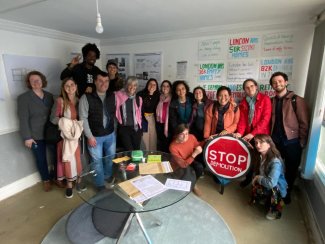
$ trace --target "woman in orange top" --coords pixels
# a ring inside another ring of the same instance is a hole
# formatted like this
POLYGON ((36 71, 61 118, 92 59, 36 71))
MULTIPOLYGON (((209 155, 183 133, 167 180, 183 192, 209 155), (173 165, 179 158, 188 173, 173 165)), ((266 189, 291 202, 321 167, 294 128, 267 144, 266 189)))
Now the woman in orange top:
POLYGON ((238 121, 239 121, 240 113, 239 109, 237 105, 233 100, 231 96, 231 89, 225 86, 221 86, 217 91, 217 101, 213 101, 215 102, 209 106, 205 114, 204 135, 205 139, 218 135, 224 135, 236 132, 238 121))
MULTIPOLYGON (((200 144, 197 140, 195 136, 189 133, 189 129, 188 125, 184 124, 179 124, 175 130, 175 136, 169 147, 170 153, 172 154, 173 158, 179 167, 184 168, 191 167, 195 170, 196 180, 203 174, 203 167, 201 163, 195 160, 198 155, 202 153, 202 148, 200 144)), ((196 185, 195 185, 193 189, 194 193, 199 196, 202 194, 196 185)))

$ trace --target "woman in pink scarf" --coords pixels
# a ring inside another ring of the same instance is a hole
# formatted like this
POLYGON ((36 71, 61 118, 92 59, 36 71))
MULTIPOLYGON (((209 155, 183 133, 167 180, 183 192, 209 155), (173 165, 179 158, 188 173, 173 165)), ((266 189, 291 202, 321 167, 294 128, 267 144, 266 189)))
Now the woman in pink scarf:
POLYGON ((168 124, 169 110, 169 106, 171 99, 172 95, 171 94, 171 89, 172 85, 170 81, 168 80, 164 80, 161 84, 160 89, 161 93, 159 102, 156 109, 156 120, 157 142, 157 150, 160 151, 165 152, 169 152, 168 148, 170 139, 168 137, 168 124))

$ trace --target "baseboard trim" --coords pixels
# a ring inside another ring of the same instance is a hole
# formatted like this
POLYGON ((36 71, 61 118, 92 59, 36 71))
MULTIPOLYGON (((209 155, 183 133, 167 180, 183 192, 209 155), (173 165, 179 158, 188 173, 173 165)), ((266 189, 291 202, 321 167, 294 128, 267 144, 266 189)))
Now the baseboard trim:
POLYGON ((14 182, 1 188, 0 189, 0 201, 1 201, 18 193, 34 185, 40 181, 41 180, 38 172, 32 174, 14 182))

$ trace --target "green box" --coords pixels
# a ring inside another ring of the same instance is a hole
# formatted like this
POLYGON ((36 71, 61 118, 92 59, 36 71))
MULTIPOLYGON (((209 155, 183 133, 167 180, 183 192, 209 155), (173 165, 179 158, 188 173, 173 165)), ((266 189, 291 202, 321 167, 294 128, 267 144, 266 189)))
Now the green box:
POLYGON ((137 162, 142 160, 143 156, 143 152, 140 150, 134 150, 136 151, 132 151, 131 156, 133 162, 137 162))

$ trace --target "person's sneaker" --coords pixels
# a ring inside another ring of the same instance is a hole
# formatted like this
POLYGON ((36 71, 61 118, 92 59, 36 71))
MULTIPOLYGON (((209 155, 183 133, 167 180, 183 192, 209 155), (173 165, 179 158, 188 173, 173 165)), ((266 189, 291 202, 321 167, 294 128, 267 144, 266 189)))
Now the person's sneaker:
POLYGON ((194 186, 193 191, 196 196, 201 197, 203 194, 201 190, 196 186, 194 186))
POLYGON ((106 187, 104 186, 98 186, 97 189, 98 193, 99 192, 106 190, 106 187))
POLYGON ((43 188, 45 192, 48 192, 52 189, 50 181, 49 180, 47 181, 43 181, 43 188))
POLYGON ((76 186, 76 190, 79 194, 80 193, 87 190, 87 188, 85 184, 81 183, 77 183, 76 186))
POLYGON ((66 190, 65 197, 68 198, 72 198, 73 196, 73 189, 71 188, 66 188, 66 190))
POLYGON ((269 220, 273 220, 277 219, 277 213, 275 212, 271 213, 273 212, 269 211, 266 216, 267 219, 269 220))

